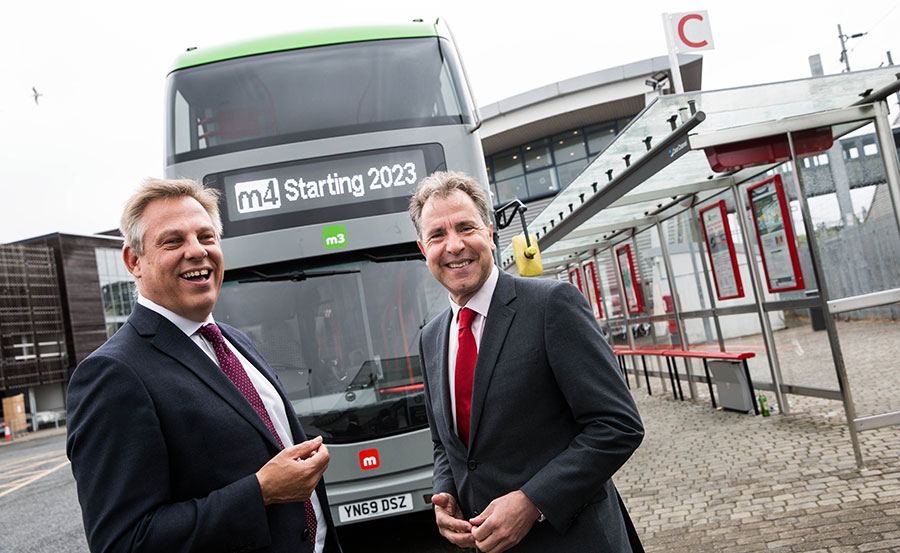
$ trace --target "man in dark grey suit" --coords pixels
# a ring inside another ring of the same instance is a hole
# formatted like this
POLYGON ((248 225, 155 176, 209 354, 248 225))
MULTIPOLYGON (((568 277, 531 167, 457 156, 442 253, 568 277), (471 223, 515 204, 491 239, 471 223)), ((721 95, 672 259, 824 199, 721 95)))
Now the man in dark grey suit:
POLYGON ((308 440, 278 380, 250 340, 238 330, 214 321, 211 314, 223 281, 224 264, 219 241, 221 226, 216 192, 191 181, 150 180, 128 201, 122 221, 124 263, 136 280, 140 296, 126 325, 78 366, 69 384, 67 453, 72 464, 88 542, 92 552, 144 552, 155 553, 241 551, 340 553, 321 477, 329 462, 329 452, 319 437, 308 440))
POLYGON ((523 279, 500 272, 493 262, 492 231, 485 194, 477 182, 460 173, 440 172, 421 180, 410 202, 410 215, 417 229, 420 248, 433 275, 449 292, 451 307, 425 326, 420 337, 421 362, 425 379, 426 406, 434 444, 434 507, 441 535, 460 547, 475 547, 484 552, 620 552, 643 551, 611 476, 624 464, 643 439, 643 427, 630 393, 584 297, 570 284, 548 279, 523 279))

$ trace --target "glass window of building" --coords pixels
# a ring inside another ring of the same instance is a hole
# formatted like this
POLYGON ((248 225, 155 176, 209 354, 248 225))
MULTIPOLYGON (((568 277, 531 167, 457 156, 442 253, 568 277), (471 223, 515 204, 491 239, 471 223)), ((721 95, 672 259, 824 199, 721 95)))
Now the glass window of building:
POLYGON ((495 182, 503 181, 523 174, 522 156, 518 148, 516 148, 493 156, 493 175, 495 182))
POLYGON ((548 195, 559 190, 559 184, 557 180, 556 173, 552 168, 546 168, 542 170, 526 173, 526 179, 528 192, 528 196, 534 198, 548 195))
POLYGON ((552 138, 555 163, 558 165, 572 161, 582 159, 586 157, 586 152, 583 134, 580 130, 576 130, 555 136, 552 138))
POLYGON ((122 259, 121 249, 105 248, 95 248, 95 254, 108 338, 112 336, 126 321, 131 312, 136 296, 136 285, 133 277, 127 270, 122 259))
POLYGON ((564 188, 576 178, 578 174, 580 174, 588 164, 588 159, 583 159, 575 162, 559 165, 558 164, 557 169, 560 188, 564 188))
POLYGON ((526 172, 533 171, 547 167, 552 166, 553 162, 549 151, 548 141, 546 139, 523 146, 523 154, 526 172))
POLYGON ((502 205, 516 198, 523 200, 528 197, 525 178, 524 176, 515 177, 495 184, 496 190, 496 195, 494 199, 495 205, 502 205))
POLYGON ((604 124, 602 125, 596 125, 585 129, 586 138, 587 138, 588 153, 592 156, 599 154, 615 139, 616 133, 614 124, 604 124))

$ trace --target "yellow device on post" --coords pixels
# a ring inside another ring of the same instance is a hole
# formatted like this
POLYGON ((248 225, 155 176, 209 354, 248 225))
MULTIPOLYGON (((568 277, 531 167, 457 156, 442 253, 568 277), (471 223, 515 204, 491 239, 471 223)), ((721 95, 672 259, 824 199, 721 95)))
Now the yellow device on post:
POLYGON ((515 235, 512 239, 512 243, 514 250, 514 255, 517 268, 519 275, 524 277, 537 276, 541 275, 543 271, 540 252, 537 246, 537 239, 535 235, 529 235, 531 245, 527 245, 525 235, 515 235))

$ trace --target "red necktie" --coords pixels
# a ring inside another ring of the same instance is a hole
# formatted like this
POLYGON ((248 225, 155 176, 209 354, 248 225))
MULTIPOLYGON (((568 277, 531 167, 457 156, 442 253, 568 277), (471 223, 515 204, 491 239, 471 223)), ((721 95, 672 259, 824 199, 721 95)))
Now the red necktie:
POLYGON ((459 312, 458 348, 455 369, 455 388, 456 418, 458 434, 467 448, 469 444, 469 432, 474 370, 477 356, 477 347, 471 325, 477 313, 473 309, 462 308, 459 312))
MULTIPOLYGON (((217 325, 208 323, 199 329, 199 333, 211 343, 220 367, 226 375, 244 396, 259 415, 282 449, 284 448, 283 444, 260 397, 240 361, 227 345, 217 325)), ((307 500, 304 505, 311 539, 314 543, 317 526, 317 521, 314 509, 310 500, 307 500)))

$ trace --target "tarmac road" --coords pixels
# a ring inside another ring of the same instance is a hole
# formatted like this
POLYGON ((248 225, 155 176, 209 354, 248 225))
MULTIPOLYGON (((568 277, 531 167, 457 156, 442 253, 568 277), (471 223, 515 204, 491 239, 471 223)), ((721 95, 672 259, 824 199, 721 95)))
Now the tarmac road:
MULTIPOLYGON (((61 428, 31 435, 0 445, 0 553, 88 553, 76 492, 75 482, 65 452, 65 431, 61 428)), ((427 512, 383 520, 360 523, 338 529, 344 553, 384 553, 400 551, 412 551, 424 553, 461 552, 438 535, 431 512, 427 512)))

